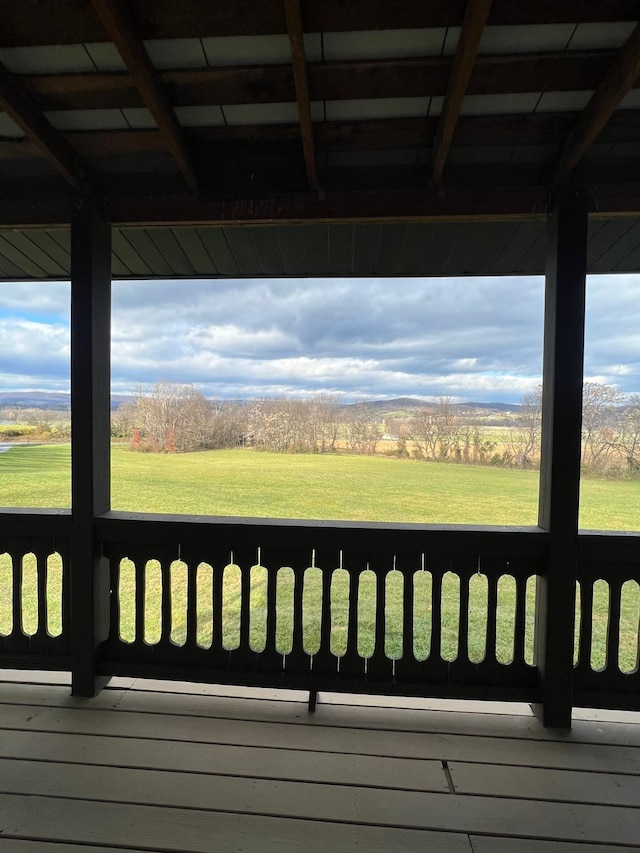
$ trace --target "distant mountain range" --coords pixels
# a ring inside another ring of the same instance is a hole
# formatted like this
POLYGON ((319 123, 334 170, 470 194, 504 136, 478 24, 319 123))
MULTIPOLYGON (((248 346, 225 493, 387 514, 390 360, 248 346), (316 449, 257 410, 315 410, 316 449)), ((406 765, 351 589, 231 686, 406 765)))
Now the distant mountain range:
MULTIPOLYGON (((0 392, 0 407, 12 407, 58 411, 68 411, 70 407, 70 394, 61 392, 25 391, 16 391, 12 392, 0 392)), ((131 399, 131 396, 114 394, 111 398, 111 407, 114 411, 124 402, 131 399)))
MULTIPOLYGON (((70 410, 70 395, 66 393, 33 391, 15 391, 13 392, 0 392, 0 407, 11 407, 65 411, 70 410)), ((405 413, 410 414, 418 409, 436 406, 434 402, 412 397, 398 397, 351 404, 353 406, 357 405, 380 414, 405 413)), ((518 404, 497 402, 478 402, 471 401, 453 404, 457 409, 464 412, 489 412, 498 413, 517 412, 520 408, 518 404)), ((131 400, 133 396, 123 394, 111 394, 111 407, 114 412, 122 404, 131 400)), ((229 402, 240 403, 252 402, 247 400, 235 400, 229 402)))

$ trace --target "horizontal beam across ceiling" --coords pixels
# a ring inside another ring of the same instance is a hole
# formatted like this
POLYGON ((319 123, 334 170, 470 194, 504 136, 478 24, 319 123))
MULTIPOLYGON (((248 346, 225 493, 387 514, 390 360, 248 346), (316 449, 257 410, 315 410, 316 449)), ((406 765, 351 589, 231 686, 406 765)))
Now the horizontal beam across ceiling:
MULTIPOLYGON (((519 186, 511 188, 448 189, 444 196, 434 189, 373 192, 369 191, 351 192, 327 191, 321 200, 315 193, 233 201, 207 202, 187 195, 106 197, 104 201, 105 215, 115 225, 142 226, 217 225, 240 226, 245 224, 264 225, 313 223, 479 221, 533 220, 545 217, 549 199, 548 188, 519 186)), ((54 227, 69 225, 76 200, 67 196, 55 198, 0 198, 0 228, 54 227)), ((597 218, 621 216, 640 216, 640 182, 613 185, 601 184, 593 194, 591 215, 597 218)))
MULTIPOLYGON (((140 27, 141 36, 147 39, 283 34, 287 32, 282 0, 215 0, 180 0, 132 0, 130 8, 140 27)), ((459 26, 464 14, 465 0, 430 0, 426 3, 409 0, 351 0, 309 0, 305 4, 305 28, 307 32, 355 31, 359 30, 459 26)), ((105 39, 100 24, 86 0, 12 0, 3 0, 0 12, 0 46, 89 43, 105 39)), ((518 3, 513 0, 494 0, 488 25, 570 23, 636 20, 637 16, 637 0, 564 0, 530 0, 518 3)))
MULTIPOLYGON (((418 59, 309 63, 307 67, 310 100, 334 100, 403 97, 445 96, 453 64, 452 58, 418 59)), ((477 57, 466 94, 475 95, 590 90, 597 87, 616 55, 615 51, 599 50, 477 57)), ((297 99, 290 65, 222 67, 163 72, 161 76, 173 106, 217 105, 292 102, 297 99)), ((99 109, 143 106, 144 102, 132 78, 124 72, 110 73, 22 76, 17 79, 42 110, 99 109)))
MULTIPOLYGON (((463 116, 458 119, 454 146, 473 146, 477 151, 484 146, 515 146, 560 145, 575 123, 577 113, 538 113, 533 115, 463 116)), ((409 118, 319 123, 313 127, 318 151, 410 148, 431 146, 438 118, 422 119, 409 118)), ((158 130, 118 130, 114 131, 80 131, 65 133, 67 140, 80 155, 92 158, 147 155, 162 152, 165 147, 158 130)), ((299 138, 299 125, 239 125, 226 127, 188 128, 190 138, 214 141, 288 142, 299 138)), ((611 118, 597 140, 609 144, 636 142, 640 137, 640 110, 618 110, 611 118)), ((27 159, 38 156, 38 149, 27 139, 0 140, 0 160, 27 159)))

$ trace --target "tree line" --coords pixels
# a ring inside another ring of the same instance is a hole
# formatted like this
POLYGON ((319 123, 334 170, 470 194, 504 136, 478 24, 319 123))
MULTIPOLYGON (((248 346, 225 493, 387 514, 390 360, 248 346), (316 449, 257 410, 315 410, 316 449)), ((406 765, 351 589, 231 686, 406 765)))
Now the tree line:
MULTIPOLYGON (((380 452, 383 439, 385 453, 418 460, 493 465, 525 469, 539 464, 541 431, 541 387, 523 397, 514 413, 500 429, 485 427, 481 421, 458 408, 449 397, 443 397, 404 416, 389 417, 383 422, 370 405, 345 405, 327 393, 304 399, 283 396, 247 402, 210 401, 191 386, 160 382, 150 388, 139 387, 130 403, 122 404, 112 418, 112 437, 128 441, 133 450, 156 452, 177 452, 245 446, 258 450, 286 453, 347 453, 372 455, 380 452)), ((640 394, 625 395, 609 385, 587 382, 583 390, 583 466, 586 471, 607 476, 640 474, 640 394)))

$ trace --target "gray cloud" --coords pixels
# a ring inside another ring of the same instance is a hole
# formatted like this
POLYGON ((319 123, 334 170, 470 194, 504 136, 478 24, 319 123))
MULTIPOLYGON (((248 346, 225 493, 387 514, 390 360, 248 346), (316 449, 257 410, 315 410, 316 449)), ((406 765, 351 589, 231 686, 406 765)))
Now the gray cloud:
MULTIPOLYGON (((459 399, 515 401, 540 382, 542 354, 543 279, 506 277, 493 279, 249 280, 118 282, 113 283, 112 372, 114 391, 129 392, 139 383, 152 383, 162 379, 193 384, 207 395, 226 397, 258 396, 285 393, 306 396, 322 389, 353 399, 402 395, 427 397, 448 394, 459 399)), ((0 371, 3 387, 69 388, 69 284, 0 284, 0 371)), ((640 390, 640 279, 636 276, 592 276, 588 284, 585 372, 588 379, 609 383, 627 392, 640 390)))

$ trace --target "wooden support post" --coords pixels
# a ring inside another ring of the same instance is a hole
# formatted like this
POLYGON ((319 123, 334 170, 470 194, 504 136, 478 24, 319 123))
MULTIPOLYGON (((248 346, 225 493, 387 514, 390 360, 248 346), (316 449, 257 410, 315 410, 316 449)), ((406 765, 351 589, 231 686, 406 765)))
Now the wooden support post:
POLYGON ((71 560, 72 682, 72 695, 94 696, 108 680, 97 675, 98 646, 107 637, 109 625, 109 579, 107 562, 100 552, 94 533, 94 517, 110 509, 110 319, 111 297, 111 227, 101 218, 97 202, 90 200, 81 202, 72 222, 71 247, 71 387, 72 409, 72 537, 71 560))
POLYGON ((535 657, 542 688, 542 704, 535 710, 545 726, 568 728, 571 724, 572 702, 575 601, 580 471, 586 261, 588 212, 586 192, 567 187, 558 197, 548 221, 544 346, 539 526, 550 532, 546 571, 538 580, 535 638, 535 657))
POLYGON ((315 713, 317 705, 318 695, 318 691, 313 689, 309 690, 308 709, 309 713, 315 713))

